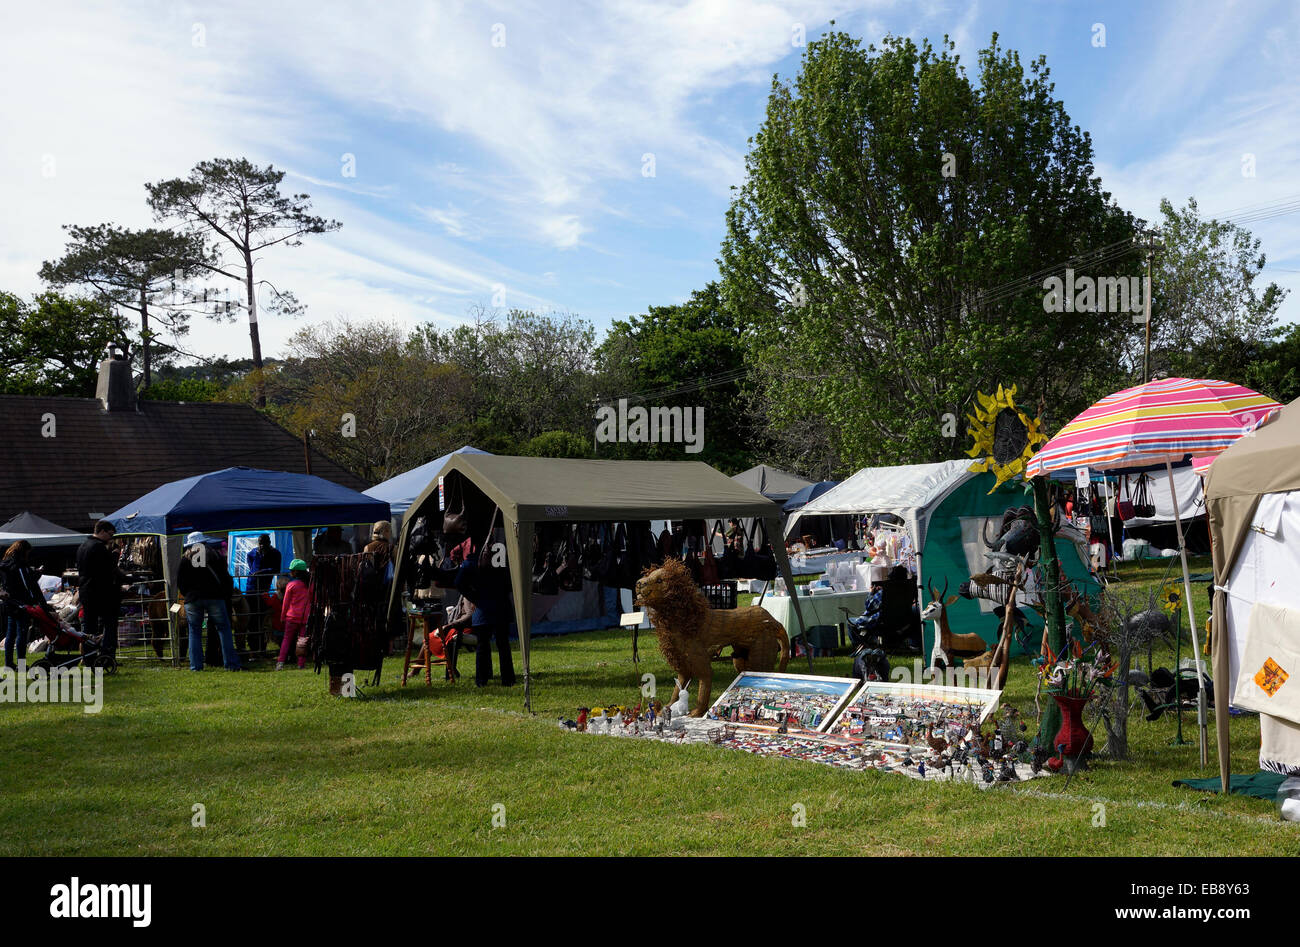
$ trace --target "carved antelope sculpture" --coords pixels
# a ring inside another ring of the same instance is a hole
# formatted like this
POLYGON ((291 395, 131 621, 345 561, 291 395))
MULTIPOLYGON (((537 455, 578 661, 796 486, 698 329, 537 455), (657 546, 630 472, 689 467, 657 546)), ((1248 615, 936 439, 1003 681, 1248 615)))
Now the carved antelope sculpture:
POLYGON ((956 601, 958 595, 947 596, 948 583, 946 579, 943 592, 938 591, 932 583, 927 583, 931 600, 919 616, 923 620, 934 621, 936 627, 935 644, 931 657, 931 666, 940 667, 951 666, 956 658, 975 658, 989 651, 987 644, 980 635, 971 633, 955 634, 950 631, 946 607, 956 601))
POLYGON ((1008 675, 1012 632, 1015 625, 1015 597, 1024 579, 1026 571, 1022 559, 1011 583, 1004 610, 998 643, 991 649, 981 635, 971 633, 955 634, 950 631, 946 607, 956 600, 957 595, 945 597, 947 582, 942 594, 931 584, 929 588, 932 600, 920 617, 936 622, 936 644, 931 660, 932 667, 945 667, 951 665, 954 659, 960 657, 965 668, 987 668, 991 671, 988 686, 999 690, 1004 687, 1008 675))

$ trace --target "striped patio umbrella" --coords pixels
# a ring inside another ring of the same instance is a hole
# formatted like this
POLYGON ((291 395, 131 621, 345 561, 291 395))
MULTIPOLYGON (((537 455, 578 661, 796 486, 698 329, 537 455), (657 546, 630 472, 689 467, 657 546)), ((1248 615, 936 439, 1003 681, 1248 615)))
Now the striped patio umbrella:
POLYGON ((1037 452, 1027 465, 1027 477, 1058 470, 1086 467, 1101 470, 1111 470, 1183 460, 1186 455, 1215 455, 1256 426, 1282 405, 1244 386, 1216 380, 1165 378, 1108 395, 1077 416, 1037 452))
MULTIPOLYGON (((1053 471, 1086 467, 1105 471, 1165 463, 1175 512, 1184 584, 1184 602, 1188 613, 1198 677, 1203 673, 1182 527, 1171 465, 1190 455, 1211 459, 1261 423, 1282 405, 1244 386, 1216 380, 1166 378, 1129 388, 1103 398, 1069 422, 1035 454, 1026 467, 1026 477, 1044 475, 1053 471)), ((1205 689, 1198 687, 1198 707, 1201 765, 1206 765, 1208 754, 1205 689)))

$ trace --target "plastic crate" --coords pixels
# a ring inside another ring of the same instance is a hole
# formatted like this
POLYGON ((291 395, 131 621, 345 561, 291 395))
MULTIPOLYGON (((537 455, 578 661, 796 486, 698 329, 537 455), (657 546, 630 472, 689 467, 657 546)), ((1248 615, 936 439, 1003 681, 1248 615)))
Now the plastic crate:
POLYGON ((737 590, 735 584, 730 581, 717 584, 700 586, 712 609, 737 609, 737 590))

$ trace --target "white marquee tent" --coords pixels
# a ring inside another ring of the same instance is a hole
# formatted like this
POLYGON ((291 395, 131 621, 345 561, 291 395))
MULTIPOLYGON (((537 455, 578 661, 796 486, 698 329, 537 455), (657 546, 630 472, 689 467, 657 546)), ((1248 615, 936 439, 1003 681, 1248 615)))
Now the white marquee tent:
POLYGON ((936 463, 873 468, 865 468, 804 506, 791 516, 787 524, 788 534, 803 516, 834 515, 866 515, 890 513, 900 516, 905 522, 917 548, 924 548, 930 516, 943 500, 958 487, 975 476, 969 469, 971 461, 947 461, 936 463))

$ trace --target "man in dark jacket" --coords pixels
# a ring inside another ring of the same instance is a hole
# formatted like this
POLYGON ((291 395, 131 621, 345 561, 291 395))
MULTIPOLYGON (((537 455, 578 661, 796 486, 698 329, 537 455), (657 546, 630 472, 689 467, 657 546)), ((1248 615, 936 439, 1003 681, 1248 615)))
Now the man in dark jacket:
POLYGON ((217 541, 211 540, 199 531, 186 535, 185 548, 177 574, 177 587, 184 599, 189 635, 189 657, 191 671, 204 670, 203 623, 206 617, 210 627, 215 628, 220 638, 224 666, 231 671, 243 670, 235 649, 231 630, 230 603, 235 588, 225 559, 216 546, 217 541))
POLYGON ((120 615, 121 591, 128 579, 118 568, 115 560, 107 545, 115 536, 115 527, 108 520, 100 520, 95 526, 93 534, 79 546, 76 556, 78 575, 79 600, 83 610, 82 627, 86 634, 103 636, 102 650, 105 655, 114 655, 117 648, 117 626, 120 615))

